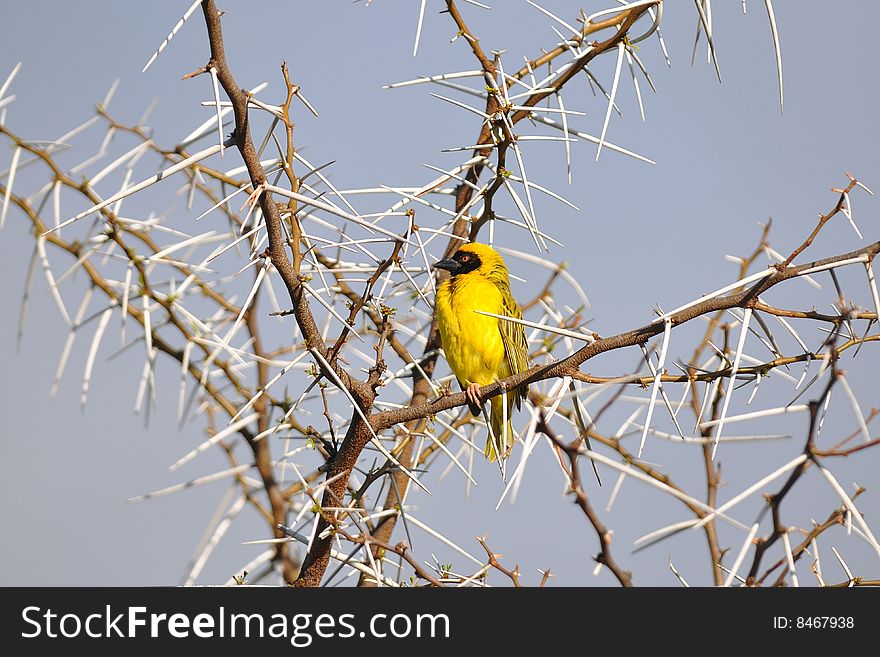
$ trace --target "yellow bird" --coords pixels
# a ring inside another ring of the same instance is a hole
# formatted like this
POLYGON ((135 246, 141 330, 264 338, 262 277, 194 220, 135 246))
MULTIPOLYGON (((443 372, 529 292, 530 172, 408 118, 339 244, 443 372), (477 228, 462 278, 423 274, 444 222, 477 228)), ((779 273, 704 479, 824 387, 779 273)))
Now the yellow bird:
MULTIPOLYGON (((452 257, 435 263, 434 268, 447 270, 451 275, 436 291, 435 309, 442 345, 449 365, 467 396, 472 413, 479 415, 482 405, 479 395, 479 388, 528 369, 528 347, 523 325, 479 314, 477 310, 522 319, 522 312, 511 292, 507 267, 501 255, 483 243, 468 243, 460 248, 452 257)), ((501 454, 503 458, 516 439, 510 420, 512 405, 520 408, 521 402, 527 395, 528 386, 521 386, 506 393, 507 407, 505 412, 502 395, 491 398, 491 434, 486 444, 485 455, 492 462, 501 454)))

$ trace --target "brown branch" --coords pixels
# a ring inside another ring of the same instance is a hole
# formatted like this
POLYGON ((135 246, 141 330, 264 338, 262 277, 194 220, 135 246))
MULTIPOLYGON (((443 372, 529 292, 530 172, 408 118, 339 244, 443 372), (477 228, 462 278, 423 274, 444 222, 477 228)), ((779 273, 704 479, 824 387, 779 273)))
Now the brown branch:
POLYGON ((488 561, 487 565, 497 570, 508 577, 516 588, 523 587, 519 579, 521 574, 518 565, 515 565, 513 570, 504 567, 498 559, 503 555, 493 552, 486 543, 486 535, 476 538, 486 552, 488 561))
POLYGON ((373 536, 362 535, 352 538, 352 542, 366 544, 368 547, 375 546, 385 551, 392 552, 402 557, 413 569, 417 577, 419 577, 429 582, 432 586, 439 587, 444 587, 445 585, 430 574, 412 555, 408 544, 402 541, 393 546, 384 541, 377 539, 373 536))
MULTIPOLYGON (((816 526, 809 532, 806 535, 800 544, 792 549, 792 556, 795 563, 805 554, 813 540, 819 536, 832 526, 843 524, 846 516, 847 510, 842 504, 839 508, 832 512, 824 522, 816 526)), ((775 581, 772 586, 777 587, 784 585, 784 580, 788 572, 787 563, 787 557, 783 557, 772 566, 757 580, 756 584, 761 585, 771 573, 781 566, 786 566, 775 581)), ((851 499, 854 500, 866 489, 860 488, 853 495, 851 499)))
POLYGON ((546 569, 548 570, 541 571, 542 575, 542 578, 539 584, 539 588, 544 588, 547 583, 551 577, 556 577, 552 574, 550 569, 546 569))
MULTIPOLYGON (((663 322, 656 322, 611 337, 599 339, 563 359, 543 365, 535 366, 524 372, 481 388, 480 395, 483 400, 501 394, 501 383, 508 389, 546 379, 575 374, 583 363, 605 352, 642 344, 663 331, 663 322)), ((738 294, 706 300, 671 316, 670 320, 673 326, 678 326, 703 315, 730 308, 751 307, 758 295, 812 267, 826 265, 861 256, 872 258, 880 251, 880 241, 869 246, 847 253, 800 265, 782 269, 738 294)), ((432 401, 377 413, 372 416, 371 423, 377 431, 400 423, 426 417, 467 403, 464 392, 447 395, 432 401)))
MULTIPOLYGON (((717 506, 718 490, 721 484, 722 472, 721 464, 716 465, 714 459, 714 444, 707 441, 701 447, 706 484, 706 502, 711 509, 717 506)), ((720 545, 715 515, 703 527, 709 553, 713 581, 716 586, 723 586, 724 578, 721 564, 724 553, 720 545)), ((722 382, 717 388, 711 401, 711 419, 716 421, 720 417, 722 398, 730 392, 725 390, 722 382)), ((721 328, 723 333, 723 355, 729 353, 730 324, 723 324, 721 328)), ((760 250, 760 243, 751 256, 742 263, 740 275, 743 278, 760 250)), ((696 387, 692 384, 692 402, 695 418, 699 418, 701 409, 696 387)), ((700 352, 709 344, 712 333, 708 332, 704 337, 699 349, 695 351, 695 360, 700 352)), ((705 426, 699 426, 700 434, 705 440, 711 438, 712 429, 705 426)), ((724 312, 717 312, 710 321, 711 326, 717 326, 724 312)), ((769 229, 769 221, 761 235, 761 244, 763 244, 769 229)), ((697 364, 694 359, 689 376, 697 364)), ((729 385, 732 390, 735 382, 731 380, 729 385)))
POLYGON ((480 63, 484 71, 494 78, 496 70, 493 61, 488 58, 481 46, 478 39, 469 28, 465 22, 454 0, 446 0, 447 10, 455 22, 459 29, 459 34, 463 36, 468 43, 474 55, 480 63))
MULTIPOLYGON (((270 526, 274 529, 275 537, 280 539, 284 533, 276 528, 277 524, 285 522, 288 506, 287 501, 276 480, 268 440, 247 440, 253 455, 255 465, 259 473, 272 510, 273 521, 270 526)), ((246 314, 246 326, 253 341, 252 349, 256 356, 263 357, 263 350, 261 336, 257 319, 257 311, 259 295, 255 294, 251 305, 246 314)), ((277 543, 275 547, 276 552, 275 559, 280 562, 283 575, 286 582, 293 582, 296 576, 297 569, 291 557, 289 543, 277 543)), ((262 433, 268 429, 271 413, 265 397, 261 396, 253 405, 254 410, 258 415, 258 431, 262 433)), ((259 389, 264 389, 268 378, 268 366, 262 358, 258 358, 256 362, 257 372, 257 384, 259 389)))
POLYGON ((619 566, 612 555, 611 548, 611 534, 602 522, 593 508, 582 486, 578 457, 581 438, 577 439, 570 444, 563 442, 553 431, 546 420, 543 410, 536 430, 545 434, 559 448, 565 452, 569 460, 569 466, 566 471, 570 482, 570 490, 574 494, 576 502, 595 530, 600 544, 600 553, 594 556, 595 561, 607 567, 617 579, 621 586, 628 588, 632 586, 632 574, 619 566))
MULTIPOLYGON (((746 586, 754 586, 763 556, 770 547, 789 530, 782 522, 779 509, 782 502, 796 483, 813 462, 815 457, 813 453, 818 424, 818 412, 837 379, 833 372, 819 399, 809 401, 809 425, 803 453, 809 457, 793 470, 779 491, 767 498, 768 506, 771 513, 773 528, 769 535, 755 540, 755 554, 746 581, 746 586)), ((834 360, 832 360, 832 370, 837 369, 834 360)))
MULTIPOLYGON (((372 437, 372 433, 367 425, 360 419, 359 415, 355 415, 349 426, 339 451, 329 464, 326 478, 334 480, 324 488, 322 506, 333 506, 333 499, 342 499, 347 487, 350 475, 361 453, 372 437)), ((299 576, 293 584, 298 587, 317 587, 320 583, 329 561, 333 539, 333 535, 320 536, 332 522, 323 514, 319 517, 311 550, 305 555, 299 576)), ((355 395, 355 400, 366 414, 372 403, 372 396, 368 401, 355 395)))
MULTIPOLYGON (((496 73, 495 63, 488 60, 479 43, 462 18, 453 0, 447 0, 449 10, 460 31, 468 41, 486 76, 494 80, 496 73)), ((480 228, 490 216, 492 204, 492 196, 502 183, 501 176, 506 149, 514 138, 502 121, 505 138, 499 146, 499 165, 498 174, 493 182, 494 191, 484 194, 484 213, 471 227, 469 238, 475 240, 480 228)), ((468 184, 459 185, 456 197, 455 210, 460 213, 470 202, 484 166, 478 163, 468 169, 465 180, 468 184)), ((452 255, 467 234, 468 217, 461 217, 455 222, 452 231, 456 237, 450 239, 445 252, 446 256, 452 255)), ((430 391, 429 381, 420 378, 415 384, 410 402, 410 408, 426 405, 430 391)), ((491 137, 492 121, 482 123, 476 144, 487 144, 485 148, 476 151, 481 157, 488 157, 491 152, 491 137)), ((433 354, 440 345, 436 322, 433 318, 423 354, 433 354)), ((618 15, 601 22, 585 27, 585 35, 613 26, 621 19, 618 15)), ((501 107, 497 93, 488 93, 485 113, 492 117, 501 107)), ((430 355, 424 363, 423 368, 430 377, 436 362, 436 355, 430 355)), ((407 429, 415 429, 413 421, 427 417, 430 413, 415 415, 410 421, 407 429)), ((625 31, 620 31, 609 41, 613 43, 625 36, 625 31)), ((388 531, 394 530, 395 517, 391 517, 387 523, 388 531)), ((519 117, 511 121, 511 125, 529 115, 521 112, 519 117)), ((402 490, 408 485, 407 479, 400 479, 402 490)), ((404 447, 404 456, 411 447, 411 441, 404 447)), ((592 59, 593 55, 583 62, 583 67, 592 59)), ((560 89, 569 78, 558 84, 560 89)), ((392 503, 390 490, 387 503, 392 503)), ((406 420, 400 419, 390 423, 394 424, 406 420)), ((445 271, 440 273, 441 281, 445 275, 445 271)), ((508 84, 503 79, 500 84, 508 84)), ((548 61, 557 55, 551 55, 548 61)))
MULTIPOLYGON (((570 48, 565 45, 560 45, 552 49, 544 51, 541 55, 531 60, 517 72, 512 75, 515 79, 520 80, 539 67, 549 63, 560 56, 570 52, 570 48)), ((570 40, 575 44, 579 46, 583 44, 587 37, 600 31, 618 26, 621 21, 621 14, 616 14, 602 21, 585 25, 581 33, 577 35, 572 35, 570 40)))
MULTIPOLYGON (((333 275, 340 294, 344 296, 353 304, 357 304, 362 298, 346 281, 344 275, 338 271, 339 267, 339 262, 325 255, 317 248, 313 248, 312 252, 317 261, 333 275)), ((393 326, 389 325, 387 331, 387 341, 398 356, 407 364, 412 364, 415 360, 403 342, 398 338, 393 326)), ((371 321, 378 331, 383 323, 383 316, 380 311, 366 305, 362 305, 361 309, 371 321)))
POLYGON ((820 313, 816 311, 799 311, 776 308, 760 302, 755 302, 753 306, 754 309, 771 315, 783 317, 815 320, 833 323, 837 323, 850 319, 855 319, 876 320, 877 316, 876 312, 864 311, 855 311, 837 315, 832 315, 820 313))
MULTIPOLYGON (((249 428, 243 427, 238 432, 253 450, 254 464, 259 473, 271 507, 271 514, 267 514, 260 503, 246 488, 242 476, 237 478, 246 498, 268 522, 270 526, 285 519, 287 503, 275 480, 267 441, 254 441, 255 435, 249 428)), ((150 298, 158 303, 166 310, 171 324, 179 330, 186 341, 198 344, 207 357, 210 352, 204 344, 198 343, 176 316, 172 304, 165 298, 156 296, 151 290, 140 258, 135 257, 133 250, 122 239, 120 231, 114 231, 114 240, 124 251, 139 270, 142 286, 150 298)), ((221 393, 215 385, 208 380, 202 384, 203 372, 191 359, 188 365, 188 372, 199 385, 203 385, 205 391, 231 418, 237 414, 237 407, 221 393)), ((97 287, 112 301, 120 303, 119 295, 101 276, 88 260, 84 260, 79 264, 88 276, 91 283, 97 287)), ((151 338, 154 347, 179 362, 183 361, 182 351, 175 348, 158 333, 157 326, 151 328, 151 338)), ((280 544, 276 549, 278 559, 288 580, 292 580, 295 574, 295 568, 285 544, 280 544)), ((49 233, 44 237, 48 242, 78 258, 80 254, 80 245, 66 242, 55 233, 49 233)), ((45 233, 46 227, 25 199, 15 197, 14 202, 29 216, 37 233, 45 233)), ((212 364, 222 371, 239 394, 247 398, 251 392, 243 388, 224 361, 215 358, 212 364)), ((259 338, 254 322, 254 306, 246 314, 246 322, 254 340, 255 354, 260 355, 261 349, 259 338)), ((258 431, 263 431, 268 425, 268 416, 265 405, 265 399, 260 399, 254 405, 260 416, 258 431)), ((145 318, 142 312, 132 303, 127 308, 128 315, 144 327, 145 318)), ((265 363, 258 359, 259 387, 264 386, 267 375, 265 363)), ((80 191, 88 197, 91 192, 87 186, 80 191)), ((54 163, 47 155, 43 160, 54 167, 54 163)))
POLYGON ((866 443, 846 449, 814 450, 813 454, 818 457, 842 456, 845 457, 862 450, 877 446, 880 442, 880 438, 878 438, 866 443))
MULTIPOLYGON (((342 331, 333 346, 329 351, 327 359, 332 363, 338 354, 345 341, 348 334, 354 324, 358 314, 367 302, 371 301, 372 295, 372 290, 376 283, 385 271, 394 263, 398 261, 400 251, 403 245, 403 238, 395 241, 391 254, 379 264, 367 281, 364 293, 358 297, 352 305, 350 312, 342 331)), ((405 237, 408 237, 409 232, 405 237)))
MULTIPOLYGON (((161 250, 146 232, 129 228, 119 220, 109 207, 100 210, 111 228, 108 234, 127 256, 137 270, 143 293, 168 313, 167 323, 176 327, 186 341, 197 345, 207 357, 212 350, 190 333, 178 318, 171 299, 157 295, 151 289, 141 256, 123 240, 122 233, 128 233, 139 239, 153 254, 161 250)), ((238 432, 252 448, 255 464, 272 507, 269 513, 254 495, 241 475, 235 476, 245 498, 271 526, 283 518, 288 497, 279 491, 275 481, 267 442, 254 442, 254 434, 246 426, 238 432)), ((112 302, 119 303, 118 295, 87 260, 82 259, 83 245, 78 242, 67 243, 54 233, 46 234, 46 227, 26 200, 13 195, 11 199, 30 219, 37 234, 44 234, 48 242, 76 257, 93 284, 103 291, 112 302)), ((24 142, 1 125, 0 130, 23 148, 35 155, 48 167, 56 181, 81 194, 94 205, 100 201, 88 182, 74 181, 64 174, 54 161, 48 151, 24 142)), ((187 371, 212 399, 231 417, 237 414, 237 407, 220 393, 216 385, 207 380, 202 384, 203 373, 191 359, 187 371)), ((202 294, 233 315, 237 315, 241 310, 211 288, 184 264, 169 263, 186 276, 191 276, 202 294)), ((129 127, 118 124, 99 107, 98 112, 114 128, 126 131, 149 143, 151 149, 168 161, 175 162, 171 153, 156 146, 140 127, 129 127)), ((153 322, 151 336, 154 347, 182 363, 182 351, 175 348, 158 333, 159 325, 153 322)), ((227 378, 229 382, 243 398, 251 398, 252 392, 243 387, 224 360, 215 358, 211 361, 227 378)), ((281 561, 285 576, 290 582, 296 571, 285 544, 277 546, 276 560, 281 561)), ((254 353, 260 357, 262 353, 253 307, 245 313, 247 325, 254 339, 254 353)), ((263 431, 268 425, 269 416, 265 403, 270 396, 266 395, 254 404, 259 416, 258 430, 263 431)), ((268 376, 264 361, 258 360, 258 386, 262 389, 268 376)), ((214 192, 192 179, 192 184, 212 202, 217 202, 214 192)), ((130 304, 126 313, 143 326, 145 322, 143 314, 130 304)), ((227 446, 222 445, 234 467, 237 463, 227 446)), ((214 175, 220 182, 228 182, 224 176, 214 175)), ((179 148, 173 152, 185 155, 185 151, 179 148)), ((212 175, 211 170, 200 167, 203 172, 212 175)), ((293 428, 300 430, 296 422, 292 421, 293 428)), ((231 180, 238 188, 241 181, 231 180)))
MULTIPOLYGON (((202 5, 212 57, 206 67, 216 69, 218 80, 232 103, 236 126, 232 136, 244 162, 255 190, 266 184, 267 179, 250 135, 248 111, 248 93, 238 86, 227 64, 219 12, 214 0, 203 0, 202 5)), ((279 210, 271 194, 264 190, 258 198, 265 220, 269 243, 268 254, 286 287, 293 307, 293 312, 308 348, 326 358, 328 351, 313 316, 301 281, 287 255, 279 210)), ((327 476, 334 479, 325 489, 323 503, 327 507, 333 498, 341 498, 347 488, 348 479, 362 451, 372 437, 372 433, 355 412, 341 448, 329 466, 327 476)), ((326 568, 332 537, 313 541, 311 552, 306 555, 298 578, 293 583, 298 586, 317 586, 326 568)), ((368 414, 375 396, 373 389, 365 382, 354 379, 334 360, 327 363, 336 377, 348 391, 362 412, 368 414)), ((321 515, 318 522, 317 533, 321 533, 328 525, 328 519, 321 515)), ((285 79, 290 87, 285 67, 285 79)), ((297 242, 293 247, 297 252, 299 247, 297 242)), ((320 362, 322 372, 326 367, 320 362)), ((288 145, 292 150, 292 141, 288 145)))
MULTIPOLYGON (((489 157, 493 145, 497 151, 496 173, 494 179, 483 195, 484 207, 480 216, 473 221, 469 233, 470 240, 475 240, 481 228, 490 220, 494 218, 493 201, 495 195, 503 186, 507 172, 505 167, 507 150, 517 139, 510 129, 521 121, 531 116, 531 110, 518 110, 508 115, 511 110, 505 103, 498 89, 490 88, 487 97, 486 113, 492 118, 484 123, 477 144, 486 144, 487 148, 477 151, 482 157, 489 157), (492 136, 498 130, 504 135, 495 145, 492 136)), ((575 59, 571 66, 555 80, 551 89, 534 93, 521 105, 532 108, 542 100, 559 91, 596 57, 623 42, 632 26, 650 7, 645 6, 623 11, 611 19, 594 26, 585 26, 585 32, 590 33, 613 26, 618 28, 616 33, 608 39, 591 45, 590 49, 575 59)), ((482 165, 476 165, 469 170, 469 181, 475 183, 482 170, 482 165)), ((474 191, 470 186, 462 185, 458 190, 469 198, 474 191)), ((495 70, 490 71, 484 67, 488 78, 495 79, 495 70)), ((502 80, 501 84, 509 87, 507 80, 502 80)))
MULTIPOLYGON (((268 182, 250 135, 248 108, 249 94, 238 86, 227 63, 219 11, 214 0, 203 0, 202 5, 211 53, 207 68, 216 70, 218 79, 232 104, 235 120, 234 141, 245 164, 254 189, 258 190, 268 182)), ((270 193, 264 191, 259 196, 258 201, 263 212, 269 243, 268 254, 286 287, 294 309, 294 315, 308 347, 324 356, 326 348, 309 306, 301 281, 287 256, 279 210, 270 193)), ((284 522, 287 507, 286 500, 274 482, 267 441, 262 441, 255 448, 255 457, 260 457, 256 463, 264 480, 277 523, 284 522)), ((371 392, 355 381, 341 368, 335 367, 335 375, 345 386, 362 398, 371 392)), ((286 568, 285 577, 289 583, 294 582, 292 568, 286 568)), ((275 532, 276 538, 283 535, 276 526, 275 532)), ((346 482, 342 482, 340 493, 344 491, 346 482)), ((293 247, 299 249, 298 243, 293 247)))
MULTIPOLYGON (((757 245, 750 255, 743 259, 740 266, 739 279, 745 278, 749 270, 756 260, 764 251, 768 243, 767 240, 772 224, 772 217, 762 227, 761 234, 757 245)), ((703 337, 695 349, 690 364, 694 367, 698 366, 703 353, 708 347, 710 341, 721 320, 724 315, 724 311, 720 311, 711 317, 704 333, 703 337)), ((741 287, 734 292, 740 292, 743 288, 741 287)), ((700 411, 697 408, 695 415, 700 411)))
MULTIPOLYGON (((713 446, 707 441, 701 448, 706 480, 706 504, 711 508, 716 508, 718 488, 721 482, 721 466, 714 463, 712 456, 713 446)), ((718 586, 723 585, 723 576, 720 565, 723 553, 720 547, 715 519, 714 515, 703 527, 705 537, 707 542, 714 584, 718 586)), ((708 437, 704 430, 703 436, 708 437)))
POLYGON ((880 579, 869 580, 858 577, 854 577, 853 579, 841 583, 826 585, 827 588, 838 588, 861 587, 880 587, 880 579))
MULTIPOLYGON (((328 513, 329 509, 326 504, 319 506, 318 512, 321 518, 325 519, 328 525, 333 527, 333 531, 354 544, 364 545, 367 549, 372 550, 374 545, 382 551, 389 551, 397 554, 411 565, 416 575, 437 587, 445 586, 430 574, 409 552, 409 545, 403 541, 393 546, 381 539, 376 538, 368 530, 361 527, 361 520, 352 508, 343 506, 342 498, 331 491, 329 495, 336 504, 340 505, 336 510, 344 512, 361 531, 358 535, 352 535, 341 527, 337 516, 328 513)), ((293 535, 283 524, 278 526, 279 530, 288 535, 293 535)), ((307 492, 314 502, 313 491, 307 488, 307 492)), ((297 584, 301 585, 298 580, 297 584)))
MULTIPOLYGON (((248 108, 249 94, 238 85, 227 63, 219 11, 214 0, 203 0, 202 5, 211 53, 207 67, 215 69, 220 83, 231 102, 235 119, 235 127, 232 136, 247 169, 248 175, 255 190, 268 183, 250 134, 248 108)), ((322 355, 326 354, 326 348, 309 306, 301 283, 287 255, 280 214, 271 193, 264 191, 258 198, 264 216, 269 242, 269 256, 286 287, 294 309, 294 313, 308 347, 319 351, 322 355)), ((348 386, 351 382, 349 375, 340 369, 336 372, 348 386)))
POLYGON ((858 183, 856 179, 850 176, 850 182, 846 188, 842 190, 833 190, 840 192, 839 200, 833 209, 826 214, 820 216, 816 226, 806 240, 791 253, 781 265, 781 267, 788 267, 797 256, 810 246, 815 238, 827 222, 841 211, 845 206, 847 195, 858 183))
MULTIPOLYGON (((532 94, 522 105, 529 107, 534 107, 542 100, 559 91, 570 80, 580 73, 594 58, 621 43, 626 37, 630 29, 641 16, 647 13, 649 6, 643 6, 632 9, 626 10, 613 17, 612 25, 617 26, 617 32, 605 41, 594 43, 590 49, 575 59, 572 65, 553 82, 553 88, 532 94)), ((511 123, 516 124, 521 120, 529 117, 531 113, 527 110, 519 110, 511 116, 511 123)))
MULTIPOLYGON (((53 180, 80 194, 93 205, 99 204, 101 200, 87 181, 75 180, 65 174, 47 151, 25 141, 2 125, 0 125, 0 133, 9 137, 17 146, 41 159, 51 172, 53 180)), ((120 241, 119 233, 124 230, 135 237, 154 253, 158 253, 161 249, 146 232, 124 228, 110 207, 105 207, 100 212, 107 220, 113 230, 108 235, 116 241, 126 254, 134 254, 132 250, 120 241)), ((214 290, 199 276, 187 266, 182 264, 173 265, 184 277, 193 277, 194 282, 205 296, 236 316, 240 309, 214 290)), ((25 200, 20 198, 15 203, 28 215, 36 229, 38 216, 36 211, 24 209, 25 200)), ((38 233, 44 234, 49 228, 39 221, 38 233)), ((137 266, 142 258, 136 257, 132 265, 137 266)), ((200 185, 198 189, 208 192, 207 188, 200 185)), ((82 254, 76 251, 77 257, 82 254)), ((160 299, 155 299, 160 304, 160 299)))

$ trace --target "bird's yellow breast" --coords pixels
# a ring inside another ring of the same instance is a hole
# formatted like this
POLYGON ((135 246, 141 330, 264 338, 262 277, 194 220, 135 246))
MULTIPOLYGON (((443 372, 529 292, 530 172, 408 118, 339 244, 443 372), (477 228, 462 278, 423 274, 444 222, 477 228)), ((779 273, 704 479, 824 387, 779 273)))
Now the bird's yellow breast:
POLYGON ((462 384, 476 383, 483 386, 510 375, 498 319, 473 312, 479 310, 503 315, 501 293, 496 285, 482 276, 474 273, 461 275, 446 281, 438 288, 435 301, 438 326, 447 360, 454 373, 462 384))

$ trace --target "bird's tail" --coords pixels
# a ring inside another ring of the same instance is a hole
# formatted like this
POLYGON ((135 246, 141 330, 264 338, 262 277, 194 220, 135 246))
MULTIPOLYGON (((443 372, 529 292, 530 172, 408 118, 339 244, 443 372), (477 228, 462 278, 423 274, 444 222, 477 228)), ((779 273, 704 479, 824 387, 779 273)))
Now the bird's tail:
POLYGON ((513 394, 509 391, 507 395, 507 401, 506 424, 504 420, 504 401, 502 396, 492 397, 491 402, 490 418, 491 426, 491 434, 487 439, 486 446, 484 451, 485 455, 490 462, 496 461, 499 453, 504 457, 515 442, 516 436, 511 423, 511 415, 513 404, 513 394))

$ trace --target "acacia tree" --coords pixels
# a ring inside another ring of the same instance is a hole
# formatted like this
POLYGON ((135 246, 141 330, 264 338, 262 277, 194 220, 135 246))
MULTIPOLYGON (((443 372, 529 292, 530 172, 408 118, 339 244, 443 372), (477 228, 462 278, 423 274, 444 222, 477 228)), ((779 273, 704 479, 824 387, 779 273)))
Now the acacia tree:
MULTIPOLYGON (((871 266, 880 241, 853 252, 803 256, 825 224, 842 215, 854 224, 849 195, 869 190, 851 175, 836 192, 836 200, 798 247, 784 255, 771 247, 769 222, 752 253, 739 259, 740 275, 732 283, 616 335, 604 337, 583 327, 586 294, 563 265, 544 256, 554 227, 538 220, 538 194, 572 205, 529 175, 523 144, 530 140, 561 140, 568 159, 573 140, 645 161, 649 160, 605 140, 626 63, 636 89, 652 84, 647 65, 664 57, 662 0, 642 0, 563 18, 531 2, 560 38, 516 66, 512 55, 482 45, 467 13, 481 11, 479 2, 442 2, 458 41, 474 55, 473 70, 439 73, 389 86, 433 85, 472 136, 458 167, 439 169, 421 187, 336 188, 323 165, 305 159, 293 134, 297 112, 316 112, 285 63, 280 68, 285 93, 273 99, 259 98, 262 88, 241 89, 224 49, 221 13, 213 0, 194 1, 147 64, 147 68, 199 9, 207 30, 206 63, 184 77, 208 81, 216 113, 177 144, 168 148, 144 125, 119 123, 102 101, 93 119, 53 141, 29 141, 0 119, 0 135, 13 146, 11 165, 1 180, 2 220, 16 213, 33 227, 34 254, 70 334, 58 368, 61 378, 75 334, 92 333, 81 391, 85 405, 94 364, 114 314, 121 318, 122 343, 145 355, 136 407, 147 412, 155 395, 159 357, 179 363, 178 419, 202 418, 209 436, 174 464, 175 469, 213 446, 225 451, 230 467, 144 496, 150 498, 220 479, 234 479, 238 494, 214 523, 185 580, 192 584, 235 518, 248 506, 266 521, 268 538, 233 580, 252 584, 278 573, 288 585, 315 586, 355 573, 361 585, 484 585, 491 570, 502 573, 514 586, 529 582, 481 538, 485 558, 478 558, 412 514, 408 498, 434 471, 457 467, 469 481, 487 426, 472 415, 445 364, 433 313, 433 293, 445 272, 432 272, 431 264, 470 240, 488 241, 511 260, 546 270, 546 284, 523 307, 528 330, 531 369, 481 389, 484 400, 526 383, 531 386, 516 445, 500 463, 504 496, 518 487, 534 450, 550 449, 568 492, 598 537, 597 567, 605 567, 626 587, 634 577, 612 552, 613 516, 595 510, 588 478, 613 477, 612 499, 628 477, 683 505, 685 520, 646 533, 635 545, 640 550, 683 531, 702 531, 714 584, 797 585, 796 562, 807 557, 818 582, 825 585, 818 545, 821 534, 841 524, 880 554, 880 546, 855 501, 864 489, 847 492, 832 472, 837 457, 869 458, 878 443, 838 360, 847 351, 868 359, 880 302, 871 266), (779 437, 729 434, 732 423, 790 413, 798 445, 788 463, 736 474, 737 492, 722 501, 718 446, 779 437), (799 494, 809 469, 815 469, 840 499, 836 508, 815 510, 821 521, 802 529, 785 524, 783 500, 799 494), (653 440, 675 441, 702 454, 702 486, 690 490, 643 457, 653 440), (125 211, 125 199, 153 185, 175 190, 174 177, 189 199, 183 216, 134 218, 125 211), (788 307, 784 290, 795 280, 830 275, 839 299, 831 313, 788 307), (730 402, 751 385, 750 403, 768 376, 789 381, 795 398, 784 405, 735 415, 730 402), (578 129, 568 91, 586 78, 605 117, 598 137, 578 129), (641 363, 633 373, 586 373, 584 365, 602 353, 636 348, 641 363), (432 563, 401 538, 413 528, 460 553, 461 564, 432 563), (821 432, 833 391, 852 400, 851 433, 829 437, 821 432), (61 162, 68 144, 86 129, 104 131, 98 151, 69 167, 61 162), (835 271, 863 267, 866 279, 854 302, 845 298, 835 271), (673 361, 672 335, 702 319, 706 329, 673 361), (736 504, 765 494, 759 517, 746 524, 730 513, 736 504), (535 253, 504 249, 505 233, 527 230, 535 253), (620 427, 608 431, 601 422, 642 390, 620 427), (15 181, 26 166, 40 171, 40 181, 28 190, 15 181), (235 152, 244 166, 222 172, 217 156, 235 152), (719 522, 741 531, 739 541, 727 544, 718 533, 719 522), (610 80, 590 68, 601 57, 615 62, 610 80), (195 222, 209 215, 224 227, 197 233, 195 222), (113 139, 135 144, 111 158, 113 139), (74 271, 85 275, 86 290, 69 281, 74 271), (377 212, 364 212, 366 194, 377 200, 377 212), (291 371, 307 373, 307 385, 291 380, 291 371), (158 174, 141 173, 148 161, 158 162, 158 174)), ((694 2, 698 34, 714 63, 711 3, 694 2)), ((772 2, 766 0, 782 104, 782 66, 772 2)), ((836 549, 850 585, 871 583, 853 575, 836 549)), ((5 104, 17 67, 0 89, 0 104, 5 104)), ((421 0, 415 48, 428 2, 421 0)))

